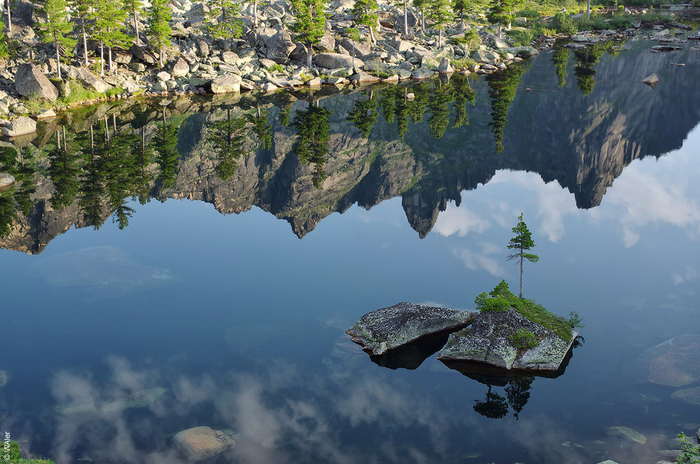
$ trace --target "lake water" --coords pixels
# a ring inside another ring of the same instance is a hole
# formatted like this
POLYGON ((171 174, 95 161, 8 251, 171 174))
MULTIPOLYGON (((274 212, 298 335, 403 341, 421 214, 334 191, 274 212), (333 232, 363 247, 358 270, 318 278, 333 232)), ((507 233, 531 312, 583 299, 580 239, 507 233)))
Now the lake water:
POLYGON ((621 463, 655 463, 678 432, 693 434, 700 426, 700 406, 671 397, 678 390, 699 387, 700 372, 694 336, 689 348, 650 365, 644 351, 682 334, 700 335, 698 284, 700 280, 700 129, 700 55, 689 43, 679 52, 652 54, 649 42, 637 41, 605 49, 542 55, 502 74, 466 79, 460 76, 403 86, 254 97, 165 101, 151 106, 142 101, 105 104, 44 125, 19 153, 5 149, 0 170, 10 170, 20 181, 14 190, 0 194, 1 367, 10 377, 0 392, 0 425, 25 447, 60 463, 181 463, 170 438, 181 429, 203 425, 230 433, 237 446, 212 461, 224 463, 389 463, 596 463, 609 458, 621 463), (500 383, 467 377, 429 356, 415 369, 383 367, 371 361, 343 332, 364 313, 403 301, 435 303, 453 308, 473 309, 475 296, 506 278, 512 289, 518 286, 518 269, 506 260, 508 239, 521 211, 532 232, 540 262, 525 265, 524 294, 561 316, 575 310, 584 318, 583 339, 562 376, 500 383), (647 437, 645 445, 611 433, 610 427, 630 427, 647 437), (158 387, 146 405, 113 402, 158 387), (640 82, 653 72, 661 79, 654 90, 640 82))

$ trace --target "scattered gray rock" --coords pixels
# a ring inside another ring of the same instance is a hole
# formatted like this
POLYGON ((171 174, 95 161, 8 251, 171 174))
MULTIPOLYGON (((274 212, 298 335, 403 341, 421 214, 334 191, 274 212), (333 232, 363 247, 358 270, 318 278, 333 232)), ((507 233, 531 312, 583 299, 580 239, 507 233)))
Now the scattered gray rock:
POLYGON ((231 93, 236 93, 240 92, 242 79, 239 75, 231 75, 219 76, 212 80, 211 85, 211 89, 214 94, 231 93))
POLYGON ((173 438, 175 445, 185 456, 188 460, 195 461, 199 461, 211 458, 235 447, 235 441, 223 432, 218 430, 214 430, 206 426, 201 426, 184 430, 176 434, 173 438))
POLYGON ((112 88, 112 87, 94 74, 87 69, 81 67, 76 69, 76 76, 79 81, 86 86, 98 92, 103 93, 107 91, 112 88))
POLYGON ((171 79, 171 75, 167 72, 165 71, 161 71, 156 75, 157 79, 161 82, 166 82, 170 80, 171 79))
POLYGON ((428 78, 434 75, 436 73, 432 70, 427 68, 422 67, 417 69, 412 72, 411 76, 413 79, 420 80, 428 78))
POLYGON ((361 345, 366 352, 373 355, 382 355, 388 350, 400 347, 428 335, 461 328, 467 325, 473 320, 477 313, 408 303, 403 302, 390 307, 378 309, 363 316, 345 332, 352 337, 352 341, 361 345))
POLYGON ((54 110, 53 109, 49 109, 45 111, 37 115, 36 114, 37 119, 48 119, 53 118, 57 116, 54 110))
POLYGON ((183 58, 179 58, 177 62, 173 66, 171 74, 173 78, 184 77, 189 73, 190 69, 188 64, 183 58))
POLYGON ((659 81, 659 80, 658 76, 654 73, 643 80, 643 84, 644 83, 654 88, 659 81))
POLYGON ((9 187, 15 183, 15 179, 11 174, 7 173, 0 172, 0 189, 4 189, 9 187))
POLYGON ((19 66, 15 75, 15 88, 18 94, 27 98, 38 97, 52 102, 56 101, 59 95, 58 89, 45 77, 40 68, 28 63, 19 66))
POLYGON ((450 59, 445 57, 441 61, 439 66, 437 70, 440 73, 446 74, 447 73, 453 73, 454 71, 450 63, 450 59))
MULTIPOLYGON (((351 56, 334 53, 319 53, 314 55, 313 60, 316 66, 329 69, 344 68, 349 68, 353 66, 353 59, 351 56)), ((364 62, 357 58, 355 58, 354 63, 356 68, 361 68, 364 66, 364 62)))
POLYGON ((287 62, 291 53, 296 49, 296 45, 293 41, 290 33, 285 30, 281 30, 276 33, 268 44, 267 51, 267 58, 272 60, 280 64, 287 62))
POLYGON ((14 137, 29 134, 36 132, 36 121, 30 118, 25 116, 21 116, 13 120, 5 127, 3 127, 3 132, 5 136, 14 137))
POLYGON ((535 371, 556 371, 564 360, 578 334, 572 331, 571 341, 566 341, 550 330, 539 324, 531 321, 512 308, 507 311, 499 312, 485 312, 478 315, 470 327, 450 335, 447 345, 440 351, 437 358, 442 361, 454 361, 474 363, 482 363, 508 370, 513 369, 535 371), (535 335, 539 342, 535 347, 522 351, 512 345, 511 338, 518 329, 524 329, 535 335))
POLYGON ((473 59, 480 63, 485 63, 495 65, 501 60, 500 56, 496 53, 488 50, 479 50, 473 54, 473 59))
POLYGON ((148 65, 155 65, 157 62, 155 56, 150 53, 140 46, 133 44, 129 50, 135 58, 139 60, 148 65))

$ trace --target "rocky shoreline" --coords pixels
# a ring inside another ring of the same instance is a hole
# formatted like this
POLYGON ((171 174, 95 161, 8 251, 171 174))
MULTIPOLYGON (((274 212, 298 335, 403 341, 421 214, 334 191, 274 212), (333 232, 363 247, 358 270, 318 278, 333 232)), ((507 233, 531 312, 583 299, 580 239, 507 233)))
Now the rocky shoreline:
POLYGON ((13 33, 23 44, 13 57, 0 66, 0 117, 4 135, 10 137, 34 132, 36 119, 56 117, 56 113, 108 99, 180 96, 229 93, 250 91, 273 92, 284 89, 317 88, 326 85, 339 88, 378 82, 393 83, 406 80, 423 80, 442 74, 488 74, 506 69, 515 63, 566 41, 569 48, 581 48, 612 40, 622 41, 634 38, 648 38, 658 41, 662 47, 658 51, 673 50, 680 43, 700 37, 687 31, 688 27, 681 24, 656 25, 652 30, 636 27, 622 31, 607 30, 569 35, 544 36, 528 46, 514 46, 513 38, 499 38, 478 14, 471 27, 478 33, 473 43, 466 43, 465 31, 458 27, 446 28, 444 45, 439 48, 437 38, 420 31, 417 15, 409 10, 410 35, 401 34, 403 15, 398 6, 380 3, 376 43, 351 38, 349 31, 353 25, 352 1, 337 0, 329 5, 330 15, 323 38, 314 48, 313 67, 304 66, 307 52, 305 44, 295 41, 288 29, 293 17, 289 5, 281 0, 271 2, 258 8, 258 26, 253 28, 251 4, 243 9, 245 30, 241 38, 230 41, 212 40, 202 33, 206 13, 204 4, 185 1, 170 3, 173 11, 171 46, 166 50, 166 65, 160 68, 154 50, 147 46, 132 45, 128 50, 114 49, 112 53, 115 69, 101 77, 75 60, 69 65, 61 65, 63 79, 52 78, 57 70, 57 62, 35 35, 36 12, 32 10, 14 18, 13 33), (81 99, 76 91, 87 94, 81 99))

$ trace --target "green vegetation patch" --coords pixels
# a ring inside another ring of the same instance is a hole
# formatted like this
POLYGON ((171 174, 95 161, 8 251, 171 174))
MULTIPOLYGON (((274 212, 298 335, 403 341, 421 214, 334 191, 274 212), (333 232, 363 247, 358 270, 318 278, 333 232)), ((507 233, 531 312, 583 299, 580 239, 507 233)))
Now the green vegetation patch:
POLYGON ((477 310, 484 312, 493 312, 506 311, 512 308, 531 321, 539 324, 552 331, 566 341, 570 341, 572 336, 572 330, 577 321, 580 327, 580 318, 576 315, 576 321, 573 321, 573 317, 568 319, 556 315, 546 310, 543 306, 536 303, 533 300, 517 297, 510 291, 506 282, 503 280, 488 294, 484 292, 477 296, 475 300, 477 310))
POLYGON ((53 461, 41 459, 24 459, 21 457, 19 444, 14 441, 9 441, 9 451, 6 447, 3 451, 3 458, 3 462, 13 464, 54 464, 53 461), (4 459, 4 458, 9 456, 9 459, 4 459))
POLYGON ((538 338, 531 332, 523 328, 517 329, 515 334, 511 335, 509 339, 512 345, 519 350, 525 350, 536 347, 538 343, 538 338))
POLYGON ((678 436, 681 442, 681 446, 682 450, 676 459, 679 464, 700 464, 700 447, 694 445, 688 437, 682 432, 678 436))

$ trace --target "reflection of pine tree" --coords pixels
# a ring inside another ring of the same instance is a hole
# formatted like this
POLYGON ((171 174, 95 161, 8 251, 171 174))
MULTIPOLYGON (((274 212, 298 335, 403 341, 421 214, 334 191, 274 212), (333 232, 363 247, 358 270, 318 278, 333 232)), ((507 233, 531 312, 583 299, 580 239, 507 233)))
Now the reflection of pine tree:
POLYGON ((140 135, 134 138, 131 147, 131 153, 134 158, 134 162, 133 166, 134 170, 134 180, 133 195, 138 199, 139 203, 143 205, 151 200, 149 184, 151 178, 151 174, 148 169, 149 164, 153 161, 154 153, 154 149, 152 141, 147 141, 145 135, 145 125, 140 128, 140 135))
POLYGON ((211 123, 208 126, 209 130, 208 137, 219 160, 215 169, 218 176, 224 181, 228 180, 236 171, 239 158, 245 154, 244 146, 246 138, 245 130, 246 120, 245 116, 231 117, 231 110, 227 107, 227 118, 222 120, 211 123))
POLYGON ((595 78, 596 72, 594 66, 599 60, 604 53, 605 50, 596 45, 591 47, 588 47, 584 50, 578 50, 574 52, 574 57, 577 62, 574 73, 577 78, 577 84, 579 89, 585 97, 586 96, 591 93, 595 85, 595 78))
POLYGON ((569 50, 563 47, 559 47, 561 48, 556 49, 552 57, 552 62, 555 66, 557 75, 559 79, 559 87, 563 87, 566 83, 567 71, 567 66, 569 58, 569 50))
POLYGON ((430 114, 428 118, 428 122, 431 135, 437 139, 442 138, 449 124, 450 114, 449 104, 454 100, 450 84, 443 84, 438 80, 431 90, 430 93, 429 108, 430 114))
POLYGON ((455 102, 454 106, 455 114, 455 119, 452 128, 459 128, 465 125, 469 125, 469 121, 466 109, 468 102, 474 105, 476 93, 471 87, 470 82, 468 77, 460 75, 456 75, 451 80, 451 85, 453 86, 453 90, 455 102))
POLYGON ((253 125, 253 132, 256 136, 259 142, 260 146, 263 150, 268 150, 271 148, 272 132, 272 126, 268 123, 269 111, 261 111, 259 105, 255 115, 249 115, 248 119, 253 125))
POLYGON ((476 400, 473 409, 478 413, 488 418, 496 419, 500 419, 506 416, 508 412, 508 405, 506 399, 496 393, 491 392, 491 385, 489 385, 485 400, 483 401, 476 400))
POLYGON ((47 155, 50 163, 48 173, 54 186, 54 191, 50 200, 53 209, 58 210, 73 203, 74 200, 80 189, 79 175, 81 171, 79 163, 81 156, 77 149, 74 139, 68 140, 64 126, 56 131, 56 145, 47 155))
POLYGON ((16 217, 14 200, 12 196, 12 189, 0 191, 0 238, 2 238, 9 233, 11 225, 16 217))
POLYGON ((34 162, 35 162, 31 146, 22 147, 17 153, 17 156, 15 168, 9 172, 14 176, 17 183, 14 190, 14 198, 20 210, 26 217, 30 213, 32 204, 31 195, 36 192, 35 185, 32 178, 35 171, 34 162))
POLYGON ((492 121, 490 125, 496 141, 496 153, 500 153, 504 149, 503 142, 504 130, 508 122, 507 115, 509 107, 515 97, 516 91, 522 75, 531 64, 527 60, 511 65, 508 69, 489 75, 486 79, 490 88, 489 93, 491 100, 491 111, 492 121))
POLYGON ((398 132, 400 139, 403 141, 408 128, 408 125, 411 113, 411 109, 407 97, 408 90, 404 87, 401 96, 397 99, 395 112, 396 116, 398 132))
POLYGON ((383 117, 387 123, 392 124, 394 121, 398 99, 403 95, 403 88, 396 86, 389 86, 380 90, 379 101, 379 105, 383 117))
POLYGON ((315 171, 313 175, 312 181, 315 187, 319 189, 327 175, 324 169, 325 163, 328 157, 328 146, 330 125, 329 121, 329 117, 332 113, 330 110, 317 106, 316 107, 311 99, 307 110, 298 110, 295 115, 291 125, 296 131, 296 136, 293 149, 302 164, 310 163, 315 165, 315 171))
POLYGON ((379 114, 377 110, 379 102, 374 99, 374 92, 370 91, 367 99, 355 102, 353 110, 347 115, 347 120, 352 122, 360 132, 363 138, 367 139, 373 126, 377 119, 379 114))
POLYGON ((518 419, 518 415, 527 403, 530 397, 530 389, 535 377, 529 376, 524 378, 510 380, 508 385, 505 389, 509 405, 513 409, 516 420, 518 419))
POLYGON ((132 132, 119 132, 115 125, 114 131, 110 136, 108 124, 104 128, 107 132, 106 142, 103 150, 101 163, 104 171, 105 190, 107 194, 110 210, 114 210, 113 221, 118 223, 120 229, 127 227, 130 219, 135 210, 127 205, 127 198, 134 195, 135 183, 140 169, 131 151, 132 147, 138 143, 140 137, 132 132))
POLYGON ((173 186, 177 172, 179 154, 176 147, 178 138, 178 126, 174 123, 166 123, 164 114, 164 121, 156 129, 153 142, 156 152, 156 161, 159 166, 160 170, 159 174, 156 180, 158 185, 159 190, 167 189, 173 186))
POLYGON ((427 84, 422 82, 410 88, 414 95, 413 101, 409 102, 411 119, 414 124, 422 121, 424 114, 429 102, 430 94, 429 88, 427 84))
POLYGON ((103 171, 101 165, 101 156, 106 140, 100 137, 95 137, 94 128, 91 126, 89 130, 79 138, 79 143, 83 148, 82 152, 84 160, 83 165, 83 175, 80 184, 80 193, 78 205, 86 220, 89 225, 93 226, 95 230, 99 229, 104 223, 102 216, 102 205, 104 197, 103 171))

